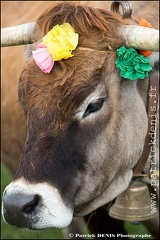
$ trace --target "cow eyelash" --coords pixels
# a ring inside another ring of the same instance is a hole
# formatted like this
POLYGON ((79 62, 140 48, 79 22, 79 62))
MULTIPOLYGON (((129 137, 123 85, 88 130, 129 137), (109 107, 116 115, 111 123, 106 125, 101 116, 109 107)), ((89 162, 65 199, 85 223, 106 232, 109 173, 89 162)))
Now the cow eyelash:
POLYGON ((84 118, 91 114, 92 113, 94 113, 100 110, 102 107, 105 100, 105 98, 100 98, 102 99, 97 99, 97 100, 90 103, 89 104, 86 109, 84 113, 83 118, 84 118))

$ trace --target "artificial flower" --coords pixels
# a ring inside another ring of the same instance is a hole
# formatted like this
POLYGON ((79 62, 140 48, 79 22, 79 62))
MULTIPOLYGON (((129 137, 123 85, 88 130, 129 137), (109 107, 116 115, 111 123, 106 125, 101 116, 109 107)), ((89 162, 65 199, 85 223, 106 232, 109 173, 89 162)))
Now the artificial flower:
POLYGON ((37 50, 33 51, 32 50, 33 58, 34 59, 36 63, 44 73, 49 73, 53 67, 54 63, 54 62, 51 55, 48 51, 46 47, 41 43, 39 45, 38 43, 37 50))
POLYGON ((44 44, 49 52, 51 54, 54 61, 58 61, 62 59, 67 59, 70 57, 75 56, 72 54, 72 50, 73 50, 77 47, 78 43, 78 34, 77 34, 69 23, 65 23, 62 25, 57 25, 52 28, 43 38, 42 44, 44 44))
POLYGON ((33 55, 33 58, 42 71, 46 73, 49 73, 54 65, 54 61, 59 61, 63 59, 69 59, 67 58, 74 56, 71 51, 73 50, 77 47, 78 43, 78 34, 77 34, 69 23, 65 23, 62 25, 57 25, 52 28, 43 38, 43 39, 42 43, 38 44, 37 49, 38 50, 32 51, 33 55))
POLYGON ((148 59, 142 55, 141 55, 133 48, 128 48, 128 49, 123 46, 117 50, 118 58, 115 62, 117 68, 120 69, 120 76, 124 78, 127 78, 131 80, 143 79, 147 77, 149 72, 153 69, 152 68, 150 65, 150 59, 148 59))
MULTIPOLYGON (((151 24, 144 18, 142 16, 142 18, 139 23, 139 24, 137 25, 142 26, 150 28, 153 28, 151 24)), ((147 57, 148 57, 153 53, 151 51, 145 50, 139 50, 139 53, 144 56, 147 57)))

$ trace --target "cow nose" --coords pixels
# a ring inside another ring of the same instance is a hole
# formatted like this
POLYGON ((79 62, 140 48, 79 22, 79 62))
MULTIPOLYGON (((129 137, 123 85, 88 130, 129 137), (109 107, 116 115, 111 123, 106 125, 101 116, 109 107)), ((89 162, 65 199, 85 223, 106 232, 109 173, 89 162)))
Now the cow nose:
POLYGON ((17 194, 13 194, 7 195, 7 193, 5 193, 3 197, 3 215, 6 222, 12 225, 23 228, 28 227, 26 228, 31 228, 31 219, 33 219, 36 214, 36 210, 38 206, 40 197, 37 195, 31 195, 17 194))

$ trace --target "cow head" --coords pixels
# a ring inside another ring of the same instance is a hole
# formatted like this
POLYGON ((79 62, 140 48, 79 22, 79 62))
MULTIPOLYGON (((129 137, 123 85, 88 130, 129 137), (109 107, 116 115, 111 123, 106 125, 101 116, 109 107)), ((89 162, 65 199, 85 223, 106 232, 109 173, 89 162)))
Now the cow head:
POLYGON ((82 216, 109 202, 126 189, 132 177, 132 170, 139 158, 143 149, 144 141, 147 130, 147 117, 144 103, 138 89, 137 81, 132 81, 120 78, 119 71, 115 67, 116 49, 124 44, 124 40, 117 35, 117 29, 123 26, 123 22, 118 16, 106 11, 78 6, 68 3, 62 3, 47 11, 38 19, 37 23, 43 36, 55 25, 69 22, 79 35, 79 43, 77 48, 74 52, 74 57, 56 62, 51 72, 47 75, 41 71, 32 58, 26 63, 20 77, 18 92, 20 105, 22 106, 26 119, 27 135, 25 144, 17 171, 12 182, 4 190, 2 211, 5 221, 18 227, 32 229, 42 229, 50 227, 67 227, 72 220, 73 216, 82 216))

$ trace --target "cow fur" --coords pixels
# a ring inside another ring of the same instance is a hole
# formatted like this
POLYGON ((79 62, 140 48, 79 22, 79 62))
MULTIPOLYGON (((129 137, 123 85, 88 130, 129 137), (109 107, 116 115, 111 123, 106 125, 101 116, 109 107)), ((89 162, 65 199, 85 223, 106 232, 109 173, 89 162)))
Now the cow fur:
MULTIPOLYGON (((53 108, 57 109, 59 113, 59 118, 58 116, 56 120, 51 114, 45 121, 46 125, 50 118, 54 119, 53 121, 54 125, 56 122, 57 129, 54 129, 54 135, 58 134, 59 131, 64 130, 67 126, 70 117, 74 112, 77 107, 77 105, 74 106, 74 101, 73 100, 75 95, 74 90, 76 85, 76 88, 78 84, 74 78, 74 68, 72 73, 66 70, 71 68, 74 64, 75 58, 68 60, 64 63, 58 62, 54 68, 55 74, 51 76, 55 79, 55 84, 50 84, 52 80, 48 76, 48 80, 45 76, 45 82, 43 82, 43 75, 33 61, 28 63, 27 69, 23 70, 20 81, 19 94, 19 99, 26 115, 29 113, 26 111, 34 106, 35 108, 34 114, 38 113, 40 121, 44 120, 43 115, 44 113, 45 117, 53 108), (64 86, 67 80, 71 76, 73 76, 73 83, 69 83, 73 87, 73 91, 69 92, 65 95, 65 88, 59 91, 59 85, 64 86), (67 98, 55 105, 51 98, 51 92, 54 93, 54 97, 62 94, 67 98), (36 77, 34 77, 34 84, 30 80, 29 76, 33 76, 36 68, 36 77), (42 106, 43 100, 43 98, 38 98, 39 95, 44 97, 47 101, 45 106, 42 106), (23 94, 27 94, 29 99, 25 98, 25 102, 23 102, 23 94), (67 107, 67 99, 69 99, 73 104, 67 107), (40 84, 43 89, 43 93, 36 87, 40 84), (66 112, 64 113, 61 106, 65 106, 66 112), (61 70, 61 75, 59 75, 59 70, 61 70), (52 85, 48 89, 47 85, 52 85), (25 80, 21 81, 25 76, 25 80), (62 78, 64 82, 60 82, 62 78), (44 108, 43 109, 38 107, 41 106, 44 108)), ((81 36, 80 38, 79 47, 95 49, 95 51, 84 51, 82 56, 82 50, 76 50, 75 53, 77 57, 77 62, 81 63, 85 57, 85 52, 87 55, 88 61, 95 60, 96 66, 101 67, 105 60, 106 59, 111 59, 114 54, 109 52, 111 48, 113 52, 117 48, 122 45, 123 41, 122 39, 118 39, 117 41, 113 41, 116 37, 117 20, 120 25, 124 23, 118 16, 114 24, 114 16, 110 25, 106 27, 106 26, 103 22, 102 18, 98 27, 96 18, 92 19, 96 27, 106 32, 105 41, 104 40, 104 36, 102 36, 98 33, 95 39, 95 33, 92 34, 92 31, 88 32, 88 29, 91 27, 88 19, 88 25, 79 25, 70 19, 69 9, 65 8, 66 12, 65 17, 60 23, 59 18, 56 23, 56 17, 54 20, 54 14, 52 9, 46 11, 39 19, 37 23, 43 35, 52 27, 54 21, 54 25, 63 23, 65 21, 70 22, 71 24, 81 36), (96 59, 101 56, 102 63, 96 63, 96 59), (86 39, 82 36, 88 34, 88 38, 86 42, 86 39), (116 35, 109 36, 110 31, 116 35), (107 55, 103 50, 108 50, 107 55), (50 19, 51 13, 52 11, 52 19, 50 19)), ((89 88, 82 92, 80 89, 76 90, 79 95, 77 93, 77 100, 76 104, 80 104, 83 100, 95 87, 98 83, 96 77, 100 75, 98 71, 95 75, 95 83, 89 83, 89 88)), ((30 132, 30 135, 34 134, 33 135, 41 130, 41 137, 45 137, 46 133, 45 129, 40 129, 42 128, 35 123, 33 132, 30 132)), ((93 70, 87 68, 90 62, 86 62, 86 67, 82 66, 89 72, 84 72, 86 76, 90 76, 89 78, 87 77, 86 80, 93 79, 91 74, 93 70)), ((107 69, 108 73, 115 71, 112 66, 108 65, 107 69)), ((22 170, 15 175, 15 178, 22 176, 22 170)), ((28 172, 26 176, 28 180, 32 177, 28 172)), ((80 70, 78 75, 82 76, 82 72, 80 70)), ((47 131, 52 132, 53 127, 47 131)), ((56 9, 56 15, 59 11, 56 9)), ((113 63, 113 60, 109 61, 113 63)), ((89 14, 90 18, 92 16, 89 14)), ((105 13, 104 18, 105 20, 105 13)))

